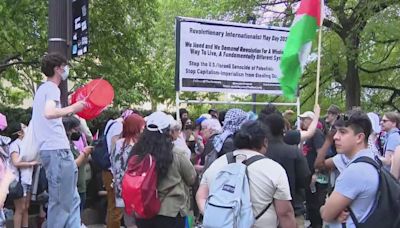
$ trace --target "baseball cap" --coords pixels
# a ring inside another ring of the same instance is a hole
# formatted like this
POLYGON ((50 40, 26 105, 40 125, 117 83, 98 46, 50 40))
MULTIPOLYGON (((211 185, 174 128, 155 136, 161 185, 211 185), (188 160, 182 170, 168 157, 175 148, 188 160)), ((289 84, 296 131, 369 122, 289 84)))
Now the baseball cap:
POLYGON ((298 116, 301 118, 307 118, 314 119, 315 118, 315 114, 311 111, 307 111, 302 114, 298 116))
POLYGON ((7 119, 5 115, 1 113, 0 114, 0 130, 2 131, 6 129, 8 125, 7 124, 7 119))
POLYGON ((158 131, 163 134, 163 130, 169 127, 171 123, 171 117, 169 116, 165 113, 160 111, 157 111, 146 117, 146 126, 147 130, 152 131, 158 131))
POLYGON ((340 114, 341 111, 340 110, 338 106, 334 105, 330 105, 330 106, 327 110, 328 113, 336 114, 340 114))

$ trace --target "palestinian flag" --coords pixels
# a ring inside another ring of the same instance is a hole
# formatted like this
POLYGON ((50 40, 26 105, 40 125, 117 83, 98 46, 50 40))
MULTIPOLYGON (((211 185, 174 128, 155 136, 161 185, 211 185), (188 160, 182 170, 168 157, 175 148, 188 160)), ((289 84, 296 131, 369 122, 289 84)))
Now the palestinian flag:
POLYGON ((296 15, 290 30, 280 65, 282 75, 279 79, 281 88, 285 97, 292 99, 295 97, 300 78, 303 73, 306 62, 311 50, 312 42, 315 38, 319 27, 323 19, 321 14, 321 10, 323 6, 323 0, 301 0, 300 6, 296 13, 296 15))

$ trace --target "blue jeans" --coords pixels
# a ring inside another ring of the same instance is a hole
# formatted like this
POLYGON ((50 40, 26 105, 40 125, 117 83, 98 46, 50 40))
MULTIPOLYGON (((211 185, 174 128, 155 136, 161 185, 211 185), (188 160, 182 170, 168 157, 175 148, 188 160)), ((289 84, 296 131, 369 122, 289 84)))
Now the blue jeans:
POLYGON ((80 198, 77 189, 77 174, 78 170, 71 151, 66 149, 61 149, 59 150, 44 150, 40 151, 40 156, 42 164, 46 172, 46 176, 48 181, 48 188, 49 198, 47 214, 47 224, 52 228, 71 228, 80 227, 81 223, 80 212, 80 198))

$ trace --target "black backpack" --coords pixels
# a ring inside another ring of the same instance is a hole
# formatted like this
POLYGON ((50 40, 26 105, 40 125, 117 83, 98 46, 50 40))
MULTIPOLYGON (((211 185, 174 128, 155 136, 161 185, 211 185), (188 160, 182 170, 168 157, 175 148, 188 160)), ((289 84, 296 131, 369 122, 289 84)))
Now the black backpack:
POLYGON ((110 129, 115 122, 114 120, 114 122, 110 124, 108 128, 106 129, 105 134, 100 137, 94 144, 94 150, 91 156, 94 163, 96 165, 102 170, 106 170, 111 167, 110 156, 108 149, 107 140, 107 135, 110 129))
POLYGON ((363 162, 368 163, 375 167, 378 172, 379 176, 379 184, 374 205, 366 220, 362 223, 359 223, 350 208, 349 209, 350 215, 354 223, 357 228, 400 228, 400 184, 382 165, 382 164, 378 158, 375 159, 376 161, 368 157, 363 156, 363 157, 358 158, 352 163, 363 162))

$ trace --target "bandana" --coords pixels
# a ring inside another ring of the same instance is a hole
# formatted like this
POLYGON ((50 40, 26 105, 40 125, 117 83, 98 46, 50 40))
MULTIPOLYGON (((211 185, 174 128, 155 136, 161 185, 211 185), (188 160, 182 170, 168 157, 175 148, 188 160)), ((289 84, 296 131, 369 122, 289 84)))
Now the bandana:
POLYGON ((225 116, 223 127, 223 132, 215 137, 213 141, 213 145, 216 151, 220 152, 226 139, 230 136, 237 132, 240 128, 241 125, 247 120, 248 120, 248 114, 242 110, 240 109, 229 109, 225 116))

